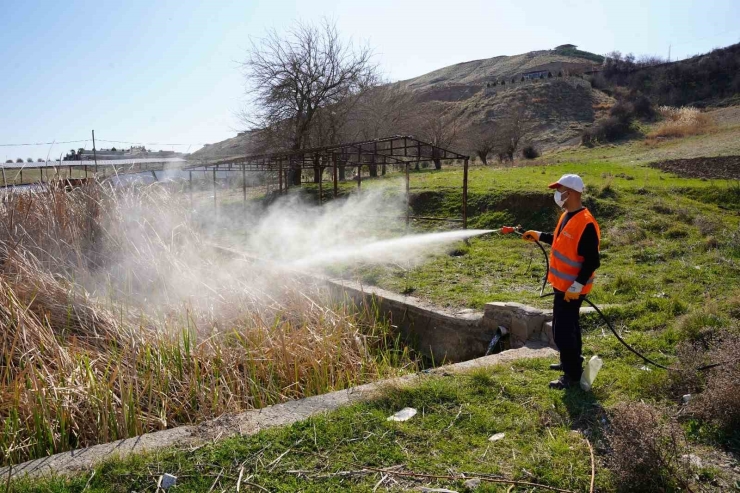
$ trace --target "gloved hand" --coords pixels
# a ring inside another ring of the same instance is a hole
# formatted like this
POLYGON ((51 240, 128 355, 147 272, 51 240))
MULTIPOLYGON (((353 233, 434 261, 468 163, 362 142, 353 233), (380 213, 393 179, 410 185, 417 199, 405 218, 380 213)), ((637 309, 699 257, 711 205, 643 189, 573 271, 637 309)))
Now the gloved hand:
POLYGON ((566 292, 564 294, 564 300, 567 302, 578 299, 584 286, 577 282, 573 282, 566 292))
POLYGON ((531 230, 527 230, 522 236, 522 240, 533 242, 540 239, 541 232, 531 230))

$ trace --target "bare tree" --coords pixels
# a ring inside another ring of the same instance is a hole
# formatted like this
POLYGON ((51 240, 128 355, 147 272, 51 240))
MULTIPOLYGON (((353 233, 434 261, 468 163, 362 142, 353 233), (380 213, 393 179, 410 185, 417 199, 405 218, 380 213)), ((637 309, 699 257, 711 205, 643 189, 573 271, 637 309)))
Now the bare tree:
POLYGON ((441 160, 436 147, 448 148, 456 143, 460 129, 460 124, 458 120, 451 115, 444 112, 442 105, 429 103, 424 108, 420 109, 415 132, 424 140, 434 145, 432 159, 437 170, 441 169, 441 160))
MULTIPOLYGON (((271 129, 266 135, 270 137, 272 146, 287 147, 294 151, 307 148, 310 144, 311 131, 319 111, 337 104, 346 98, 360 93, 376 81, 376 68, 371 59, 373 55, 367 46, 355 48, 352 43, 343 42, 340 38, 335 24, 325 20, 317 25, 300 23, 283 37, 273 30, 264 38, 252 43, 249 55, 243 65, 255 113, 242 115, 246 124, 252 128, 271 129)), ((293 164, 290 181, 294 184, 300 185, 300 164, 293 164)))
POLYGON ((527 123, 526 110, 524 105, 519 102, 509 107, 509 108, 500 120, 498 136, 496 140, 496 152, 502 162, 504 159, 513 160, 514 156, 517 151, 522 140, 527 134, 527 123))
MULTIPOLYGON (((407 133, 413 133, 415 108, 415 101, 412 93, 400 83, 387 83, 370 90, 362 99, 353 113, 348 126, 354 130, 353 134, 363 140, 370 140, 382 137, 407 133)), ((368 164, 371 178, 378 175, 378 167, 373 158, 368 164)), ((385 175, 387 166, 383 164, 380 172, 385 175)))
POLYGON ((487 159, 496 149, 500 139, 498 132, 498 126, 489 124, 482 124, 471 128, 468 132, 468 146, 481 160, 484 166, 488 164, 487 159))

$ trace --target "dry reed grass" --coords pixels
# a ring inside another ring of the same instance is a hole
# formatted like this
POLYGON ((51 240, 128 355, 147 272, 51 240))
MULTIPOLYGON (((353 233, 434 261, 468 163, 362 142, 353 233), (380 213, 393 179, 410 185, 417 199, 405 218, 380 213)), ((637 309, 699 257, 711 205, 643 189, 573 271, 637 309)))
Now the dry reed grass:
POLYGON ((242 264, 221 264, 208 255, 198 234, 190 228, 178 198, 158 186, 115 191, 97 183, 69 193, 53 189, 8 194, 0 205, 0 386, 0 462, 13 463, 71 449, 212 418, 221 415, 342 388, 396 373, 405 365, 414 365, 410 356, 383 325, 345 305, 334 304, 324 289, 242 264))
POLYGON ((710 116, 693 107, 682 107, 678 108, 667 106, 662 106, 658 108, 658 113, 664 118, 653 131, 648 134, 648 139, 652 139, 674 137, 683 137, 703 134, 711 131, 714 127, 714 123, 710 116))

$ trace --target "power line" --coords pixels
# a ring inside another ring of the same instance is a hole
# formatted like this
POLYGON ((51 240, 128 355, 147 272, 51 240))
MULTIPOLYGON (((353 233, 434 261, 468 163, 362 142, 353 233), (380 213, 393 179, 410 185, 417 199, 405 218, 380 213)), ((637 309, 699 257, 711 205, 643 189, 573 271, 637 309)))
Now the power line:
POLYGON ((95 139, 100 142, 115 143, 121 143, 135 145, 163 146, 182 146, 201 145, 205 144, 199 143, 164 143, 148 142, 150 143, 142 142, 134 142, 114 140, 95 139))
POLYGON ((30 146, 47 145, 60 144, 77 143, 81 142, 85 142, 90 139, 85 139, 81 140, 70 141, 56 142, 49 142, 31 143, 9 144, 0 144, 0 147, 7 147, 30 146))
MULTIPOLYGON (((167 143, 145 142, 136 142, 115 140, 95 139, 100 142, 113 143, 118 143, 134 145, 163 146, 197 146, 206 145, 203 143, 167 143)), ((18 143, 0 144, 0 147, 9 147, 32 146, 64 144, 86 142, 91 139, 82 139, 84 140, 63 141, 28 143, 18 143)))

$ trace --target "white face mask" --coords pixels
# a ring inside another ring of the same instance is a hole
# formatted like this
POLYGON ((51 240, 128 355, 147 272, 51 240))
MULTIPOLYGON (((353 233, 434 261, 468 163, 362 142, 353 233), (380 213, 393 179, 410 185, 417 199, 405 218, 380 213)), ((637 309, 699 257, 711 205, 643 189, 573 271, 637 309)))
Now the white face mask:
POLYGON ((556 191, 554 197, 554 199, 557 205, 561 208, 562 208, 567 198, 567 194, 568 192, 561 193, 560 191, 556 191))

